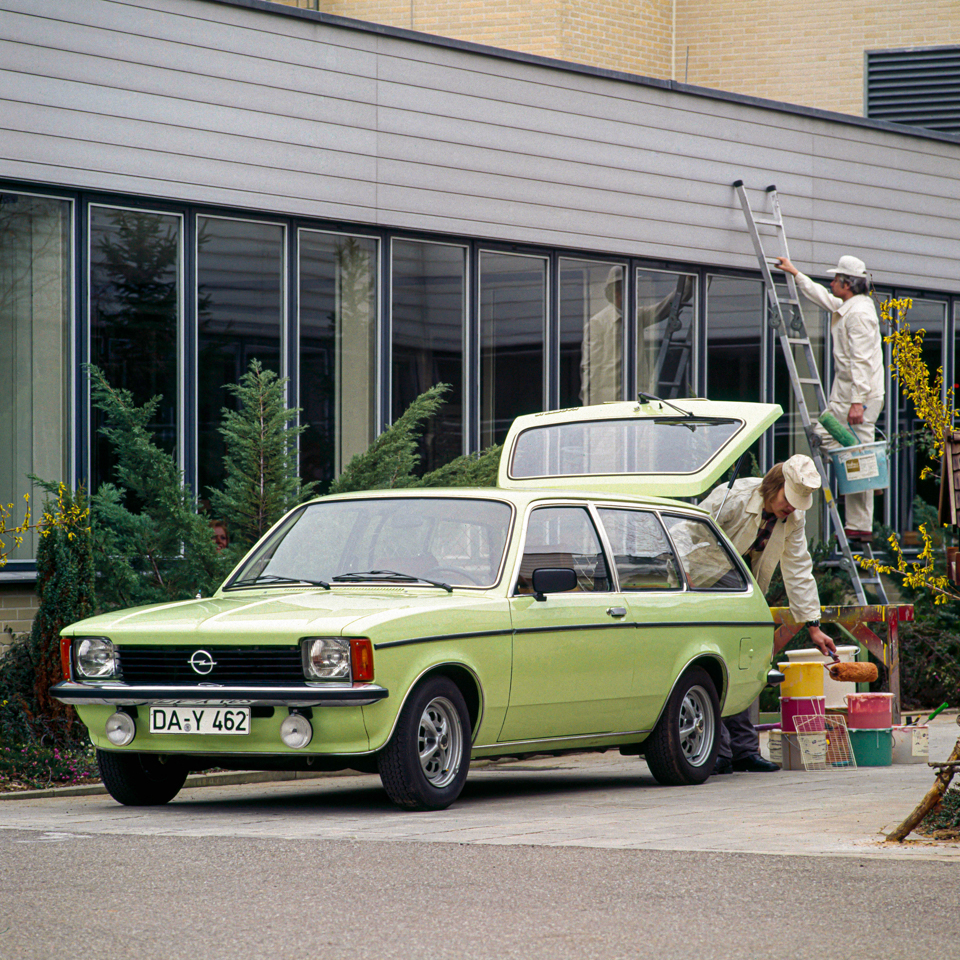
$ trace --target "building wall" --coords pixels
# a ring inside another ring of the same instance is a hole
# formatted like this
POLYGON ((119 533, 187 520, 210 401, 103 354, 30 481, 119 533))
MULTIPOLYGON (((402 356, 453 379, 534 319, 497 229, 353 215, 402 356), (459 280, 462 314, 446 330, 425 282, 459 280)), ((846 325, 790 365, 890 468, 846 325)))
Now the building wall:
POLYGON ((34 617, 38 608, 38 600, 35 589, 31 586, 18 584, 1 584, 0 589, 0 654, 16 636, 30 631, 34 617))
POLYGON ((846 250, 857 250, 881 282, 958 291, 960 140, 911 135, 864 123, 673 88, 662 83, 574 70, 500 53, 342 25, 267 3, 205 0, 95 0, 53 9, 30 0, 0 0, 0 66, 5 66, 2 177, 495 239, 749 269, 757 266, 731 183, 740 178, 758 187, 778 183, 797 262, 820 274, 846 250))
POLYGON ((898 0, 841 7, 827 0, 810 0, 789 17, 781 6, 751 0, 626 0, 489 0, 409 0, 276 0, 329 13, 600 67, 859 116, 863 115, 864 51, 935 46, 960 42, 960 3, 931 5, 929 0, 898 0))

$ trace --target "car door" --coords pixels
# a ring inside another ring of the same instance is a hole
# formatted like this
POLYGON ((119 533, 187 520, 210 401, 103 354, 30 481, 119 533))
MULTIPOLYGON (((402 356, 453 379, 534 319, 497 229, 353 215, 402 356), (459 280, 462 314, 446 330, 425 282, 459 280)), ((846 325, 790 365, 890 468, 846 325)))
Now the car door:
POLYGON ((529 513, 514 594, 509 601, 514 632, 512 677, 509 704, 499 741, 523 741, 607 733, 629 729, 632 704, 633 667, 631 654, 633 629, 627 622, 622 598, 612 591, 613 583, 598 532, 586 504, 557 504, 537 507, 529 513), (577 574, 577 589, 566 593, 552 593, 539 600, 532 593, 532 571, 547 567, 573 568, 577 574))

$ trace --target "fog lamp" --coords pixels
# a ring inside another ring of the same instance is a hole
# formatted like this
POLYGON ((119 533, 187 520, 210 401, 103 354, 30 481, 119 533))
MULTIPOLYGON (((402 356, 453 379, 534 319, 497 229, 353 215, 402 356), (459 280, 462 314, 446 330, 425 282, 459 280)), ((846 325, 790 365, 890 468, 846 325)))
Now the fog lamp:
POLYGON ((281 739, 286 746, 296 749, 301 749, 310 743, 313 733, 312 725, 303 715, 294 713, 285 718, 281 725, 280 732, 281 739))
POLYGON ((132 742, 136 734, 136 726, 132 717, 125 712, 117 711, 108 718, 105 725, 106 738, 115 746, 125 746, 132 742))

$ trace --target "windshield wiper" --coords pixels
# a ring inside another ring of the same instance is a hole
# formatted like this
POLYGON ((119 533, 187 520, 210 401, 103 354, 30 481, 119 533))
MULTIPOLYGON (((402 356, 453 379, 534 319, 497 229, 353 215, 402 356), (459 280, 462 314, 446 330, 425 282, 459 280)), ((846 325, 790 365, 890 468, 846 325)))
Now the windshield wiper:
POLYGON ((452 593, 453 589, 450 584, 421 577, 390 570, 372 570, 363 572, 350 572, 333 577, 331 582, 355 582, 388 580, 394 581, 426 583, 443 589, 452 593))
POLYGON ((305 584, 313 586, 318 586, 328 590, 330 589, 330 584, 321 580, 315 580, 304 578, 282 576, 273 574, 263 574, 255 577, 242 579, 231 583, 228 588, 257 585, 261 583, 284 584, 305 584))

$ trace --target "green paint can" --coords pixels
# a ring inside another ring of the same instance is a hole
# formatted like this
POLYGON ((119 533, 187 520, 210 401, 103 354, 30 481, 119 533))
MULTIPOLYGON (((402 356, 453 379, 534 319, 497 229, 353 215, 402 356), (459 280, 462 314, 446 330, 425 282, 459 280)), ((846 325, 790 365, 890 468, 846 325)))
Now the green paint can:
POLYGON ((849 729, 848 733, 855 760, 858 767, 865 766, 891 766, 893 759, 893 734, 892 729, 849 729))

